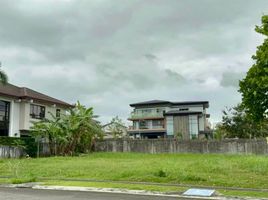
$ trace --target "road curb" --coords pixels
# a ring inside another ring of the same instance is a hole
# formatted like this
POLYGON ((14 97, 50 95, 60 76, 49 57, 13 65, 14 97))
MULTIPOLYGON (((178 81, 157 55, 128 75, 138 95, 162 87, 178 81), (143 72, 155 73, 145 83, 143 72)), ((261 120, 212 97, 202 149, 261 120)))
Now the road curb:
POLYGON ((143 190, 130 190, 126 189, 108 188, 83 187, 75 186, 48 186, 40 185, 43 183, 32 182, 34 183, 14 184, 10 184, 0 185, 0 187, 19 188, 26 188, 40 190, 50 190, 67 191, 88 192, 110 193, 121 194, 137 195, 146 196, 154 196, 169 197, 173 197, 181 199, 186 199, 207 200, 268 200, 267 198, 263 198, 241 197, 237 197, 215 196, 211 197, 193 196, 187 196, 176 194, 169 194, 162 192, 154 192, 143 190))
MULTIPOLYGON (((108 193, 127 194, 136 195, 153 196, 172 197, 178 197, 188 199, 200 199, 219 200, 226 199, 228 198, 222 197, 208 197, 190 196, 186 196, 174 194, 169 194, 158 192, 153 192, 142 190, 130 190, 126 189, 106 188, 102 188, 88 187, 68 186, 47 186, 37 185, 32 187, 33 189, 37 189, 56 190, 74 191, 89 192, 93 192, 108 193)), ((228 200, 230 199, 229 197, 228 200)))
POLYGON ((154 192, 143 190, 130 190, 126 189, 108 188, 83 187, 75 186, 48 186, 40 185, 43 183, 39 183, 33 182, 34 183, 16 184, 10 184, 0 185, 0 187, 15 188, 26 188, 40 190, 49 190, 68 191, 89 192, 109 193, 122 194, 136 195, 147 196, 155 196, 168 197, 172 197, 184 199, 209 200, 268 200, 268 198, 263 198, 241 197, 235 197, 215 196, 211 197, 193 196, 188 196, 176 194, 169 194, 161 192, 154 192))

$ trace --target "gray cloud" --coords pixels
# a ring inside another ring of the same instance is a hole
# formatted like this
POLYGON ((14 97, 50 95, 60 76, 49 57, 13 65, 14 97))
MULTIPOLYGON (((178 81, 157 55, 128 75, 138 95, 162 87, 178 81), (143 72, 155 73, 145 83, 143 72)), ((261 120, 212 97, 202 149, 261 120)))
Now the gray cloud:
POLYGON ((239 80, 242 80, 245 75, 245 73, 228 72, 224 72, 222 75, 222 79, 220 83, 222 85, 220 86, 227 87, 233 87, 238 88, 239 86, 239 80))
POLYGON ((220 120, 220 112, 225 105, 232 105, 240 101, 240 96, 237 92, 237 81, 248 69, 252 65, 251 56, 263 38, 254 32, 254 26, 260 23, 260 18, 262 14, 268 7, 266 0, 253 1, 249 0, 204 0, 198 4, 193 0, 182 1, 172 0, 167 1, 163 0, 135 0, 131 1, 119 0, 115 3, 111 0, 91 1, 84 0, 78 1, 71 0, 59 1, 48 0, 44 1, 23 0, 18 2, 14 0, 2 0, 0 10, 0 56, 4 69, 9 74, 11 82, 20 85, 24 85, 64 100, 71 102, 78 100, 87 105, 93 106, 101 117, 101 121, 106 121, 113 116, 118 115, 126 119, 130 110, 128 104, 133 102, 151 99, 184 100, 211 100, 211 117, 215 121, 220 120))

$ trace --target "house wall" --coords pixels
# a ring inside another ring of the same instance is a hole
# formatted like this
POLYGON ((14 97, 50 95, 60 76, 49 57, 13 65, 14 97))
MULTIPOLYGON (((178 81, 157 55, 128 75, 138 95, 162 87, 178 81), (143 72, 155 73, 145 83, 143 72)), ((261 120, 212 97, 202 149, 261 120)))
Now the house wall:
POLYGON ((20 124, 20 104, 17 102, 13 100, 11 101, 10 110, 10 123, 9 136, 14 137, 18 137, 20 134, 20 130, 19 132, 20 128, 19 126, 20 124))
MULTIPOLYGON (((6 97, 0 96, 0 100, 6 101, 10 102, 10 111, 9 136, 12 137, 20 137, 20 130, 29 130, 33 123, 38 121, 40 120, 31 118, 30 113, 30 102, 27 102, 23 101, 19 102, 18 100, 6 97)), ((59 109, 61 110, 61 115, 65 115, 66 113, 66 109, 62 107, 58 106, 54 107, 51 103, 51 105, 38 103, 37 102, 33 102, 33 104, 38 105, 45 106, 46 110, 45 117, 49 119, 53 118, 52 117, 49 113, 53 113, 51 114, 56 115, 56 110, 59 109)))
POLYGON ((189 130, 189 117, 188 115, 186 116, 174 116, 174 123, 173 121, 174 127, 173 125, 174 131, 174 135, 179 134, 182 138, 183 139, 190 139, 189 130))
POLYGON ((167 111, 174 110, 182 109, 187 108, 190 110, 188 111, 197 112, 204 112, 203 105, 199 104, 201 105, 187 105, 175 106, 169 107, 168 106, 167 111))
POLYGON ((28 102, 23 102, 22 105, 22 109, 23 111, 21 115, 22 122, 20 128, 20 129, 25 130, 29 130, 33 123, 41 120, 33 118, 30 115, 30 105, 32 104, 41 106, 45 106, 45 118, 50 119, 52 119, 53 118, 50 113, 52 113, 55 117, 56 115, 56 110, 59 109, 61 110, 61 116, 66 114, 66 109, 58 106, 54 107, 52 104, 48 105, 49 104, 44 104, 37 102, 33 101, 32 103, 28 102))

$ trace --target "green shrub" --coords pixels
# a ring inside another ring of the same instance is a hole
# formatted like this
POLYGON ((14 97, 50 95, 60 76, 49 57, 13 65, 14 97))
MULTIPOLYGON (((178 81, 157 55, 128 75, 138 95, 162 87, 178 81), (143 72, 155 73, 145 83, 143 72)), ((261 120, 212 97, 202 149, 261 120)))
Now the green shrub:
POLYGON ((11 183, 14 184, 19 184, 32 182, 36 182, 37 181, 36 177, 33 177, 29 178, 17 178, 11 179, 11 183))
POLYGON ((167 177, 167 176, 166 172, 161 169, 162 170, 158 170, 155 174, 156 176, 161 177, 167 177))

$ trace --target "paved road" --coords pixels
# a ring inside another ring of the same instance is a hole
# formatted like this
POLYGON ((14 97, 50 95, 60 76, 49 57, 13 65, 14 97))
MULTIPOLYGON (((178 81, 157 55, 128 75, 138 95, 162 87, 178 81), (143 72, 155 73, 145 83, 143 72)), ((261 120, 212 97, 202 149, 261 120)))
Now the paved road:
POLYGON ((178 198, 172 197, 167 197, 147 196, 138 195, 118 194, 110 193, 88 192, 82 192, 66 191, 46 190, 42 190, 23 188, 1 188, 0 186, 0 200, 75 200, 129 200, 173 200, 177 199, 178 200, 178 198))

